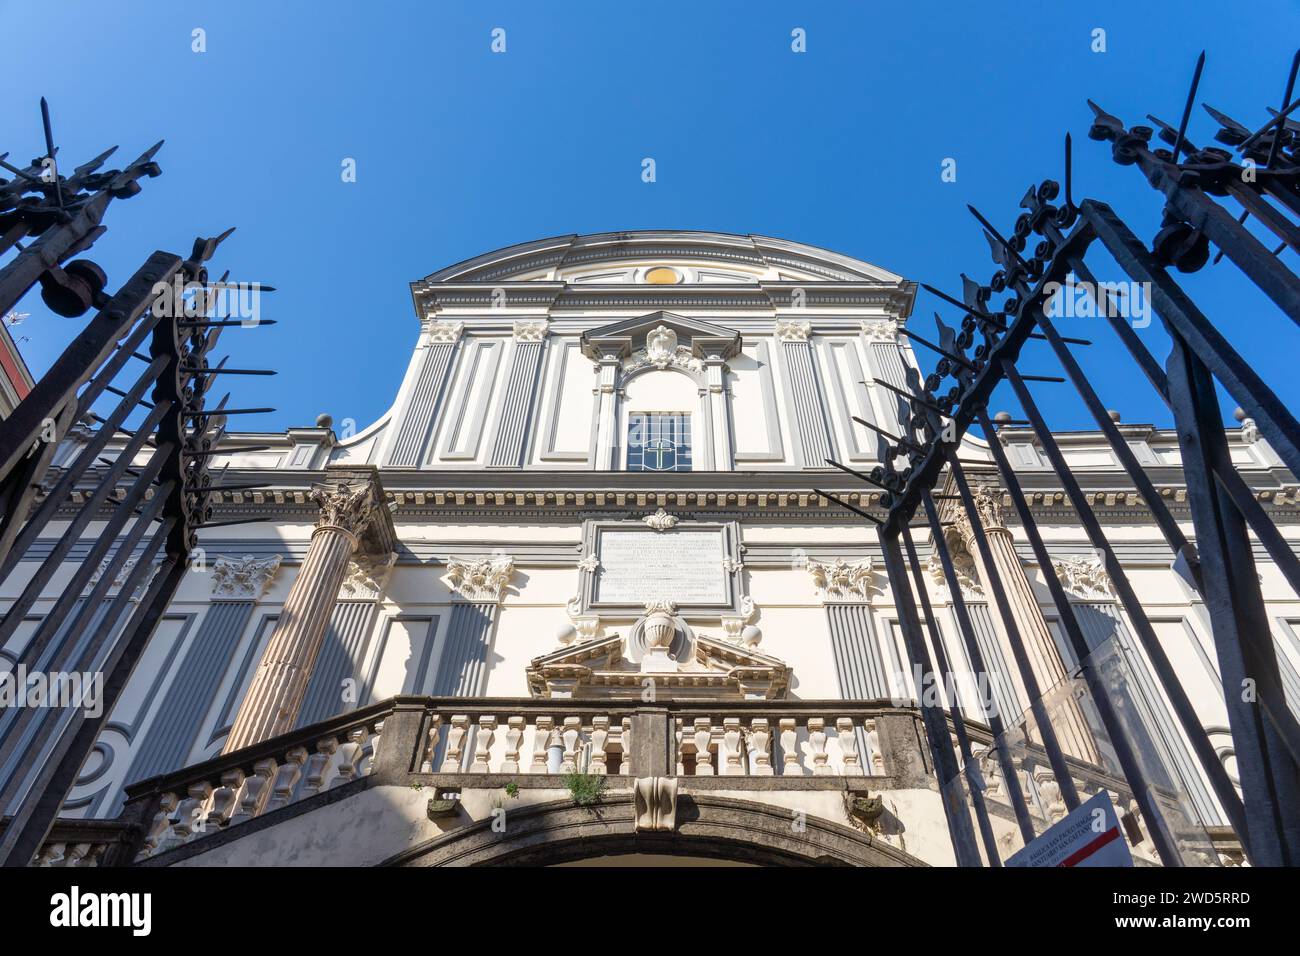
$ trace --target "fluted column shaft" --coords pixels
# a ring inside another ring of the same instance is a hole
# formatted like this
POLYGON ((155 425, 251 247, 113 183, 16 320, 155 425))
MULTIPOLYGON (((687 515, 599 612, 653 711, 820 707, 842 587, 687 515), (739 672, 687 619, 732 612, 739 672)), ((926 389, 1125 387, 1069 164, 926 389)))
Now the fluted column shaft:
POLYGON ((297 719, 324 640, 326 630, 352 557, 366 540, 368 552, 389 552, 393 541, 391 521, 376 474, 363 474, 359 482, 354 472, 346 472, 331 485, 314 488, 310 497, 321 509, 307 552, 222 751, 228 753, 292 730, 297 719))
MULTIPOLYGON (((1016 627, 1022 639, 1031 668, 1042 692, 1047 694, 1067 677, 1067 670, 1015 547, 1012 533, 1005 526, 985 520, 984 531, 995 566, 994 570, 1002 582, 1016 627)), ((1095 743, 1076 697, 1048 710, 1061 747, 1066 754, 1097 764, 1099 757, 1095 743)), ((967 533, 966 545, 980 567, 981 574, 988 580, 988 569, 983 568, 978 547, 967 533)))
POLYGON ((358 540, 351 532, 334 526, 316 528, 298 576, 293 584, 275 628, 225 744, 224 752, 230 752, 291 730, 300 710, 311 674, 323 643, 326 629, 358 540))

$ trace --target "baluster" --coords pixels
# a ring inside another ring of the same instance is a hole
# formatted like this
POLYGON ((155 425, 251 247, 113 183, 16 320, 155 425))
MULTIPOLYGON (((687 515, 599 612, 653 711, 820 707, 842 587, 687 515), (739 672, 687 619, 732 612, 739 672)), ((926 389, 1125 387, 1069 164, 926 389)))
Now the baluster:
POLYGON ((419 766, 420 773, 433 773, 433 761, 436 756, 437 747, 441 736, 441 716, 436 714, 431 716, 425 743, 425 748, 419 766))
POLYGON ((544 774, 548 772, 548 750, 551 736, 554 726, 554 719, 547 716, 538 716, 535 721, 533 744, 533 753, 530 773, 539 774, 544 774))
POLYGON ((745 775, 745 769, 742 761, 741 742, 742 736, 739 718, 724 718, 723 724, 722 751, 720 758, 720 771, 722 775, 745 775))
POLYGON ((593 718, 590 740, 591 748, 591 756, 589 764, 589 773, 600 775, 608 775, 606 746, 609 736, 610 717, 606 716, 598 716, 593 718))
POLYGON ((858 749, 858 742, 854 726, 853 719, 846 717, 836 719, 836 726, 843 762, 843 776, 858 776, 864 774, 858 749))
POLYGON ((581 721, 579 717, 565 717, 563 724, 562 738, 564 749, 561 771, 565 773, 572 773, 576 771, 576 757, 581 734, 581 721))
POLYGON ((268 813, 286 805, 291 801, 295 787, 302 775, 303 765, 307 761, 308 753, 304 747, 294 747, 285 754, 286 763, 280 765, 275 778, 271 796, 262 812, 268 813))
POLYGON ((68 845, 64 842, 48 843, 41 850, 36 862, 37 867, 57 867, 61 866, 68 845))
POLYGON ((246 777, 244 771, 239 768, 233 768, 226 771, 221 775, 219 787, 213 792, 211 809, 207 819, 218 827, 224 826, 228 823, 236 808, 238 799, 246 777))
POLYGON ((173 792, 167 792, 160 795, 158 811, 154 815, 142 842, 142 848, 139 858, 144 858, 162 851, 164 841, 170 834, 172 823, 172 815, 178 806, 179 796, 173 792))
POLYGON ((205 806, 213 791, 212 785, 206 781, 198 781, 188 786, 187 797, 178 807, 178 819, 173 829, 179 843, 184 844, 193 839, 196 833, 201 834, 206 828, 205 806))
POLYGON ((829 757, 826 751, 827 736, 825 732, 825 720, 821 718, 809 718, 808 723, 808 736, 813 766, 813 775, 828 775, 832 772, 828 763, 829 757))
POLYGON ((685 775, 684 763, 685 741, 685 732, 683 720, 679 718, 675 720, 675 742, 677 758, 676 771, 676 775, 680 777, 685 775))
POLYGON ((620 774, 631 776, 633 772, 631 757, 631 717, 623 717, 621 723, 620 745, 621 747, 620 774))
POLYGON ((884 775, 885 771, 882 752, 880 746, 878 726, 875 719, 866 720, 864 725, 866 741, 870 751, 869 759, 872 775, 884 775))
POLYGON ((501 766, 501 773, 520 773, 520 748, 524 733, 525 719, 521 716, 508 717, 506 735, 506 751, 504 760, 501 766))
POLYGON ((317 741, 314 752, 308 760, 305 773, 306 777, 299 799, 304 799, 322 790, 326 774, 339 745, 337 738, 329 737, 317 741))
POLYGON ((712 735, 712 723, 711 718, 697 718, 694 722, 694 740, 696 752, 695 776, 709 776, 714 775, 714 768, 711 761, 710 747, 712 735))
POLYGON ((239 809, 228 822, 233 826, 260 815, 270 793, 270 785, 278 770, 278 762, 273 758, 266 758, 255 763, 253 769, 253 775, 247 779, 239 805, 239 809))
POLYGON ((90 851, 91 844, 87 843, 79 843, 77 844, 69 844, 62 860, 59 865, 63 867, 75 867, 80 866, 82 861, 90 851))
POLYGON ((337 768, 337 773, 331 785, 331 789, 339 787, 355 779, 361 761, 364 756, 364 746, 368 739, 370 732, 368 727, 363 726, 348 732, 347 741, 338 750, 339 758, 337 768))
POLYGON ((382 747, 384 720, 376 721, 371 731, 370 736, 365 748, 365 756, 358 770, 360 776, 367 776, 372 772, 378 758, 381 745, 382 747))
POLYGON ((747 743, 748 748, 753 760, 751 773, 756 776, 774 776, 774 771, 771 759, 770 749, 772 738, 769 719, 763 718, 754 718, 751 722, 747 743))
POLYGON ((451 728, 448 734, 447 744, 441 769, 441 773, 458 773, 462 771, 463 749, 469 725, 469 715, 454 715, 451 719, 451 728))
POLYGON ((779 723, 783 762, 782 776, 802 776, 803 772, 797 748, 797 738, 796 721, 792 718, 781 718, 779 723))
POLYGON ((480 716, 478 723, 478 731, 475 736, 475 751, 473 760, 469 769, 470 773, 489 773, 490 750, 495 738, 495 731, 499 720, 494 716, 480 716))

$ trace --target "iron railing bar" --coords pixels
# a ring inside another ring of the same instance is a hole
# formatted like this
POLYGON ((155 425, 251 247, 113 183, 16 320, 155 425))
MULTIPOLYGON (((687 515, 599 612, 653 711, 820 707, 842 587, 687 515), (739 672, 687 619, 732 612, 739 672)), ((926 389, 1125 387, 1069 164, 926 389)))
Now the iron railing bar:
POLYGON ((1166 272, 1158 266, 1142 244, 1107 205, 1086 199, 1080 210, 1110 253, 1127 273, 1135 279, 1150 283, 1155 310, 1188 344, 1208 369, 1255 422, 1293 474, 1300 475, 1300 424, 1276 395, 1241 357, 1166 272))
MULTIPOLYGON (((965 777, 984 846, 987 865, 993 868, 1001 867, 1001 859, 983 795, 983 782, 972 752, 963 714, 955 691, 956 685, 943 644, 943 636, 932 609, 910 528, 904 525, 900 534, 912 574, 912 581, 916 589, 939 673, 952 692, 949 702, 949 714, 962 756, 962 761, 965 772, 953 782, 952 786, 961 786, 961 776, 965 777)), ((918 688, 918 693, 925 693, 924 688, 918 688)))
MULTIPOLYGON (((964 867, 981 867, 982 863, 963 789, 945 714, 924 694, 924 687, 917 687, 918 704, 920 708, 957 864, 964 867)), ((899 545, 899 534, 877 529, 904 640, 913 664, 921 668, 922 684, 933 679, 933 672, 920 627, 899 545)))
POLYGON ((1098 670, 1090 647, 1079 624, 1072 605, 1056 574, 1049 554, 1015 473, 984 409, 980 409, 977 414, 1006 489, 1011 498, 1056 609, 1059 623, 1065 633, 1126 780, 1132 789, 1143 817, 1147 821, 1154 844, 1163 864, 1172 867, 1183 866, 1183 860, 1171 831, 1111 700, 1104 679, 1098 670))
POLYGON ((1168 364, 1170 391, 1206 587, 1205 604, 1208 610, 1249 829, 1247 836, 1257 865, 1294 865, 1300 862, 1300 820, 1294 813, 1300 802, 1300 735, 1283 693, 1267 616, 1244 522, 1213 482, 1211 461, 1228 457, 1213 380, 1188 343, 1170 327, 1173 344, 1168 364))
MULTIPOLYGON (((165 501, 165 487, 146 502, 142 513, 134 522, 88 596, 84 599, 80 612, 66 620, 68 627, 57 645, 50 643, 28 667, 29 671, 52 673, 67 670, 80 673, 88 655, 93 660, 91 649, 79 646, 83 634, 98 615, 98 611, 119 572, 136 547, 165 501), (76 661, 71 668, 66 667, 70 661, 76 661)), ((20 794, 9 792, 22 776, 13 765, 15 759, 35 763, 44 744, 41 731, 50 713, 49 708, 8 708, 0 718, 0 805, 6 805, 20 794)), ((97 637, 103 639, 112 635, 117 617, 121 614, 124 589, 106 610, 97 637)))
MULTIPOLYGON (((11 547, 5 549, 0 560, 0 579, 6 578, 28 552, 42 531, 65 501, 75 485, 113 436, 114 431, 133 409, 135 402, 154 383, 169 361, 166 356, 158 356, 91 438, 52 489, 40 507, 22 527, 11 547)), ((18 515, 7 515, 5 521, 22 520, 18 515)), ((130 457, 119 456, 126 464, 130 457)))
POLYGON ((1013 373, 1015 369, 1006 362, 1007 376, 1027 416, 1034 424, 1034 430, 1076 513, 1091 544, 1100 555, 1117 594, 1175 712, 1229 820, 1242 839, 1246 840, 1247 826, 1241 800, 1186 693, 1122 567, 1053 436, 1043 420, 1028 390, 1013 373))
MULTIPOLYGON (((930 526, 935 548, 939 556, 946 583, 952 596, 953 607, 971 664, 977 672, 992 679, 992 675, 984 660, 947 545, 939 515, 930 493, 926 492, 921 496, 930 526)), ((1006 729, 995 698, 990 693, 987 697, 988 708, 985 717, 993 737, 993 745, 1023 841, 1027 843, 1035 839, 1035 831, 1019 780, 1019 776, 1006 739, 1006 729)))
POLYGON ((151 304, 149 292, 156 282, 168 279, 182 267, 182 259, 171 254, 155 252, 65 350, 9 417, 0 424, 0 474, 8 474, 19 459, 39 436, 46 421, 75 396, 77 390, 110 355, 121 337, 151 304))
MULTIPOLYGON (((103 700, 97 717, 88 717, 83 710, 75 712, 56 738, 33 783, 34 799, 22 801, 0 837, 0 866, 27 866, 45 840, 81 770, 83 762, 110 716, 187 568, 185 561, 170 554, 154 578, 142 600, 120 635, 104 664, 103 700)), ((157 530, 144 551, 150 557, 166 542, 177 522, 176 517, 168 517, 157 530)), ((151 561, 141 560, 126 583, 134 590, 151 561)))
MULTIPOLYGON (((139 347, 162 319, 150 309, 141 318, 128 337, 106 361, 78 396, 77 403, 77 416, 81 417, 91 410, 93 405, 109 382, 113 380, 133 355, 135 349, 139 347)), ((147 360, 150 370, 157 362, 157 358, 147 360)))
POLYGON ((1042 701, 1042 692, 1028 656, 1006 592, 996 567, 988 541, 963 468, 954 450, 946 447, 950 470, 959 491, 987 582, 992 593, 1029 700, 1029 706, 1062 796, 1069 810, 1077 808, 1081 802, 1054 729, 1042 701))
MULTIPOLYGON (((129 489, 118 510, 109 516, 89 554, 77 567, 59 600, 19 656, 20 661, 29 662, 44 646, 38 642, 51 623, 62 617, 85 585, 140 498, 163 467, 165 456, 161 448, 141 470, 141 479, 129 489)), ((62 565, 73 544, 77 542, 109 489, 115 487, 118 476, 112 468, 87 504, 69 524, 61 538, 0 621, 0 647, 10 639, 23 618, 37 600, 52 576, 62 565)), ((164 415, 171 403, 163 402, 154 412, 164 415)), ((137 438, 146 434, 142 429, 137 438)))

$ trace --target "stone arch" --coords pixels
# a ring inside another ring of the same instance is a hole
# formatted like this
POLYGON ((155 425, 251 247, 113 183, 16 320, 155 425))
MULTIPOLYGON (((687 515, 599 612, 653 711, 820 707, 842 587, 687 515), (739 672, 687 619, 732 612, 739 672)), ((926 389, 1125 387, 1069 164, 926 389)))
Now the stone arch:
POLYGON ((671 832, 635 832, 632 794, 609 794, 596 807, 579 807, 564 799, 510 812, 508 829, 504 833, 492 832, 490 818, 444 834, 385 860, 383 866, 536 866, 632 853, 715 859, 772 866, 925 866, 924 862, 861 831, 811 815, 805 818, 802 832, 794 831, 790 809, 701 792, 678 796, 676 829, 671 832))

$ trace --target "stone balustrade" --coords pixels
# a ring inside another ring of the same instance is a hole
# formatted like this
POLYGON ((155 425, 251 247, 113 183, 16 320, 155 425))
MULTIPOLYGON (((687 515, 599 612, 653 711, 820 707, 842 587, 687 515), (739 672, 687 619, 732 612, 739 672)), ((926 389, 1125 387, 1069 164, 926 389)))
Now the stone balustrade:
MULTIPOLYGON (((129 786, 123 820, 134 821, 138 832, 136 860, 148 859, 351 784, 433 785, 459 788, 502 785, 502 775, 527 785, 564 787, 563 776, 574 772, 632 778, 650 776, 769 778, 773 790, 784 786, 778 778, 842 778, 885 778, 894 772, 882 731, 890 724, 895 745, 916 749, 921 734, 917 712, 885 703, 777 701, 650 704, 580 700, 397 697, 218 757, 198 765, 129 786)), ((924 761, 908 759, 905 771, 914 775, 924 761)))

